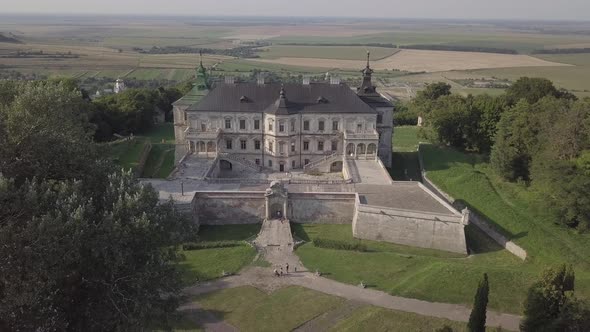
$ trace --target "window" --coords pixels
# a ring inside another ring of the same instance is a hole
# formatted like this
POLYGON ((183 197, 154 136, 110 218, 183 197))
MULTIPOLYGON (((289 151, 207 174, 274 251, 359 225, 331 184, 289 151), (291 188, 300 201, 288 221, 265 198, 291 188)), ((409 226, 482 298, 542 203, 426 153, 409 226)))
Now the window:
POLYGON ((206 131, 206 123, 201 123, 201 131, 204 131, 202 132, 206 131))
POLYGON ((291 152, 295 152, 296 148, 295 150, 295 143, 293 142, 291 142, 291 152))
POLYGON ((254 142, 255 146, 255 150, 260 150, 261 146, 261 142, 259 140, 255 140, 254 142))
POLYGON ((290 127, 291 132, 295 132, 295 120, 291 120, 290 125, 291 129, 290 127))
POLYGON ((309 159, 305 159, 304 161, 304 165, 308 165, 310 162, 310 160, 309 159))
POLYGON ((247 141, 245 140, 240 140, 240 146, 241 150, 246 150, 247 148, 247 141))
POLYGON ((230 150, 232 149, 232 140, 228 139, 227 141, 226 139, 226 148, 230 150))
POLYGON ((291 164, 292 164, 292 169, 296 168, 296 162, 293 160, 291 164))
POLYGON ((269 121, 268 128, 269 131, 273 131, 273 123, 272 121, 273 120, 269 121))
POLYGON ((185 122, 188 121, 188 116, 187 112, 183 112, 184 116, 184 120, 185 122))
POLYGON ((254 128, 255 130, 259 130, 260 128, 260 120, 256 119, 255 121, 254 119, 254 128))
POLYGON ((285 127, 284 122, 279 122, 279 132, 283 132, 285 131, 285 127))
POLYGON ((380 112, 377 116, 377 123, 381 124, 383 120, 383 116, 380 112))
POLYGON ((225 129, 231 129, 231 119, 225 119, 225 129))
POLYGON ((279 145, 279 151, 281 154, 285 152, 285 144, 282 142, 280 142, 279 145))
POLYGON ((261 160, 259 159, 255 159, 255 163, 256 165, 260 165, 261 160))
POLYGON ((303 149, 304 151, 308 151, 309 149, 309 141, 304 141, 303 144, 303 149))
POLYGON ((273 152, 273 142, 268 141, 270 142, 268 142, 268 147, 269 151, 273 152))
POLYGON ((318 144, 318 151, 323 151, 324 149, 324 143, 323 141, 319 141, 318 144))
POLYGON ((272 160, 268 160, 268 166, 271 167, 272 167, 272 164, 273 166, 272 160))
POLYGON ((325 125, 324 121, 319 121, 318 126, 318 130, 320 131, 324 131, 325 127, 325 125))
POLYGON ((304 122, 304 130, 309 131, 309 121, 307 120, 305 121, 304 122))
POLYGON ((357 124, 357 132, 360 132, 358 133, 362 132, 362 126, 363 128, 362 124, 357 124))
POLYGON ((332 129, 333 131, 337 131, 339 126, 339 122, 337 121, 333 121, 332 125, 332 129))
POLYGON ((332 141, 331 144, 331 150, 333 151, 337 151, 338 149, 338 141, 332 141))
POLYGON ((242 119, 239 122, 240 130, 245 130, 246 128, 246 120, 242 119))

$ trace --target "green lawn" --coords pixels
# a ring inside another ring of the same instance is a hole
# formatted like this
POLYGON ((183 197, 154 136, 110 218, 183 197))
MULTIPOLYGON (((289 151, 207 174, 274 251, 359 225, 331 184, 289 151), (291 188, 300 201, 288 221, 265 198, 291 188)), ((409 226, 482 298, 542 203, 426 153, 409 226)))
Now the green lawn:
POLYGON ((268 295, 253 287, 246 286, 223 290, 195 298, 204 308, 211 311, 220 318, 235 326, 241 331, 289 331, 325 312, 338 307, 344 303, 343 299, 300 287, 288 287, 280 289, 268 295))
POLYGON ((106 150, 109 156, 114 159, 117 164, 127 170, 137 168, 141 154, 144 148, 148 141, 137 136, 134 140, 122 141, 106 145, 105 144, 106 150))
POLYGON ((140 136, 150 139, 151 143, 162 143, 171 144, 175 143, 174 128, 174 123, 163 123, 154 126, 150 131, 140 136))
POLYGON ((415 126, 402 126, 394 128, 393 143, 393 148, 394 152, 412 152, 417 151, 419 143, 418 134, 419 127, 415 126))
MULTIPOLYGON (((466 324, 445 319, 423 316, 416 314, 390 310, 370 306, 362 308, 355 311, 345 319, 341 321, 330 329, 330 331, 369 331, 373 332, 386 331, 398 332, 417 331, 427 331, 431 332, 446 325, 450 327, 456 332, 467 331, 466 324)), ((486 331, 494 331, 495 329, 488 329, 486 331)))
MULTIPOLYGON (((382 290, 395 295, 432 301, 456 303, 470 306, 479 280, 484 273, 488 273, 491 285, 490 298, 490 308, 506 312, 520 313, 526 290, 539 274, 539 270, 534 266, 522 262, 517 258, 504 250, 474 226, 468 226, 466 231, 470 248, 475 254, 468 257, 440 251, 416 248, 380 242, 361 240, 369 248, 369 252, 357 252, 317 248, 309 242, 298 248, 296 252, 306 267, 312 271, 318 270, 328 278, 355 285, 362 281, 370 287, 382 290)), ((307 241, 317 237, 352 242, 360 241, 353 238, 350 225, 293 225, 295 235, 307 241)))
POLYGON ((260 231, 261 224, 255 224, 253 225, 201 226, 198 235, 198 241, 203 242, 216 242, 221 241, 234 242, 236 246, 225 248, 204 249, 196 250, 185 250, 183 253, 186 259, 180 264, 184 272, 184 279, 187 284, 193 283, 197 280, 201 281, 213 279, 221 277, 223 271, 230 273, 235 273, 248 264, 252 263, 256 255, 255 249, 243 241, 253 237, 260 231))

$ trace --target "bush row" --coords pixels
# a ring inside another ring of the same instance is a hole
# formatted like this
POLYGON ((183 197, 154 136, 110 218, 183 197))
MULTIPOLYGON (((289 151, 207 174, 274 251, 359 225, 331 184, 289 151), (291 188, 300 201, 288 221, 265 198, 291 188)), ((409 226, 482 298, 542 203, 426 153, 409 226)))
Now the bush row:
POLYGON ((210 242, 192 242, 183 244, 183 250, 189 251, 194 250, 210 249, 219 248, 227 248, 241 246, 244 244, 239 242, 233 241, 212 241, 210 242))
POLYGON ((335 240, 319 238, 315 238, 313 241, 313 245, 317 247, 329 249, 343 250, 354 251, 364 252, 368 251, 367 246, 359 242, 351 242, 335 240))

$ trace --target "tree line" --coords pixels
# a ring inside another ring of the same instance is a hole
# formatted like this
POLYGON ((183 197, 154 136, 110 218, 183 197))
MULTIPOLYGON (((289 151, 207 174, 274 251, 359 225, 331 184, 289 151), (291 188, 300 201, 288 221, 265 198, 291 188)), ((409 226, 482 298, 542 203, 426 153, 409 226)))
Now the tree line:
POLYGON ((509 181, 521 182, 540 194, 545 208, 552 213, 557 222, 580 231, 590 230, 590 99, 579 100, 571 93, 556 88, 550 80, 523 77, 506 90, 505 94, 496 97, 487 95, 463 96, 451 93, 451 86, 445 83, 432 84, 418 94, 414 100, 402 107, 395 120, 398 124, 420 115, 425 121, 419 135, 432 141, 466 151, 481 153, 487 155, 493 168, 500 176, 509 181))
POLYGON ((0 82, 0 244, 0 331, 136 331, 155 326, 161 326, 173 318, 178 305, 182 286, 179 247, 196 233, 194 225, 178 213, 171 202, 158 205, 158 194, 149 186, 142 186, 130 173, 117 170, 95 141, 95 126, 90 120, 96 110, 79 89, 67 81, 36 81, 32 82, 0 82))

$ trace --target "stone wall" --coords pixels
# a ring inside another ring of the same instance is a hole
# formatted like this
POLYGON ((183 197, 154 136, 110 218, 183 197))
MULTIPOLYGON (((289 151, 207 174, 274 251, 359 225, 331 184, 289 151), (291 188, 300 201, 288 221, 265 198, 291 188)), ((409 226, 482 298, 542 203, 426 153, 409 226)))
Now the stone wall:
POLYGON ((197 192, 193 200, 193 210, 197 217, 200 224, 205 225, 246 224, 260 223, 264 220, 266 211, 265 204, 264 192, 197 192))
POLYGON ((296 223, 311 223, 334 224, 351 224, 354 213, 354 204, 356 193, 289 193, 288 204, 288 215, 290 220, 296 223))
POLYGON ((454 216, 428 213, 422 213, 389 208, 366 205, 356 201, 356 210, 353 222, 353 236, 362 239, 383 241, 406 245, 466 254, 467 250, 462 216, 458 214, 454 216))

